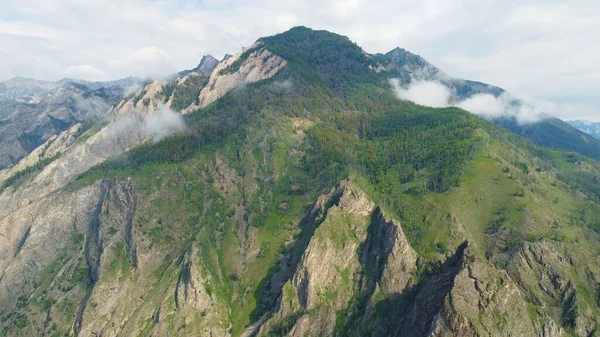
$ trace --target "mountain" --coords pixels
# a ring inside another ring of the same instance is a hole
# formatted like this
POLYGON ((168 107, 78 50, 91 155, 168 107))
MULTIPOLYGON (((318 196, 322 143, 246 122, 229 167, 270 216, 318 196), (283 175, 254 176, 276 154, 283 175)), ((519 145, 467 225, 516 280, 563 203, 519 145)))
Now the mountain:
POLYGON ((36 148, 51 138, 79 123, 88 123, 103 118, 113 104, 117 103, 121 99, 133 88, 142 84, 141 80, 131 77, 115 81, 101 82, 91 82, 80 80, 70 80, 66 79, 55 82, 41 81, 19 77, 0 83, 0 140, 0 169, 14 165, 36 148))
POLYGON ((567 123, 583 132, 584 132, 592 136, 597 139, 600 139, 600 123, 596 123, 578 120, 574 120, 576 121, 567 121, 567 123))
POLYGON ((16 77, 0 83, 0 103, 7 102, 36 103, 48 92, 62 85, 69 83, 76 83, 84 86, 90 90, 97 90, 103 88, 109 89, 115 87, 126 88, 139 85, 144 81, 140 78, 130 77, 114 81, 96 82, 92 82, 83 80, 71 79, 64 79, 57 81, 44 81, 28 78, 16 77))
POLYGON ((458 108, 430 108, 397 99, 387 82, 402 70, 380 56, 367 54, 347 37, 298 26, 282 34, 261 38, 254 45, 220 62, 209 75, 198 69, 171 79, 154 81, 113 105, 106 117, 85 131, 66 130, 42 144, 11 169, 0 174, 0 330, 3 336, 549 336, 590 336, 596 333, 600 316, 598 305, 600 268, 597 262, 600 244, 600 162, 578 153, 545 147, 458 108))
MULTIPOLYGON (((389 62, 387 66, 403 84, 408 86, 414 81, 435 81, 441 83, 452 92, 451 102, 459 102, 478 94, 488 94, 497 98, 505 93, 503 89, 486 83, 464 80, 451 77, 432 65, 421 57, 400 48, 397 48, 384 55, 380 54, 376 55, 382 60, 389 62)), ((580 127, 555 118, 547 117, 532 123, 522 123, 513 116, 491 118, 494 123, 530 140, 537 144, 563 150, 575 151, 600 161, 600 141, 592 138, 580 131, 580 127)), ((525 103, 513 98, 510 103, 514 106, 519 106, 525 103)))
POLYGON ((403 84, 409 84, 413 81, 438 81, 451 90, 453 94, 453 100, 463 100, 477 94, 490 94, 497 97, 504 93, 504 89, 487 84, 479 82, 453 78, 428 62, 420 56, 401 48, 396 48, 385 54, 377 54, 377 57, 386 62, 386 67, 396 74, 403 84))

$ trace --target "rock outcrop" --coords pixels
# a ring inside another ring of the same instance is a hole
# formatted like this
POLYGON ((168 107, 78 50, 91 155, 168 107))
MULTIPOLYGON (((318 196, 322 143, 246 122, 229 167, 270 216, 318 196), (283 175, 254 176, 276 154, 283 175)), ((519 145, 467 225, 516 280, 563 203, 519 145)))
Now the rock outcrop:
POLYGON ((282 333, 292 336, 321 335, 332 335, 336 330, 336 323, 346 318, 338 314, 344 310, 348 316, 359 303, 365 303, 376 292, 399 294, 410 284, 411 272, 415 269, 417 257, 397 223, 386 219, 381 210, 353 183, 344 181, 336 191, 319 199, 312 209, 324 213, 324 218, 318 225, 293 275, 283 287, 279 301, 278 308, 261 328, 259 335, 267 335, 271 333, 282 333))
MULTIPOLYGON (((324 335, 380 336, 561 336, 564 331, 551 317, 533 315, 521 284, 514 281, 510 274, 487 261, 478 260, 469 252, 469 243, 465 242, 442 264, 430 266, 425 273, 421 270, 426 262, 420 260, 404 234, 400 223, 390 219, 353 183, 344 182, 336 191, 320 198, 312 209, 323 214, 323 220, 319 222, 293 274, 282 287, 276 310, 255 330, 258 336, 280 335, 291 336, 324 335)), ((591 331, 582 330, 582 335, 591 331)), ((582 322, 580 330, 585 328, 582 322)))
POLYGON ((208 83, 199 93, 198 101, 182 111, 185 114, 207 106, 221 97, 231 90, 241 86, 270 78, 280 71, 287 63, 284 59, 261 47, 260 41, 247 50, 223 61, 216 67, 210 76, 208 83))

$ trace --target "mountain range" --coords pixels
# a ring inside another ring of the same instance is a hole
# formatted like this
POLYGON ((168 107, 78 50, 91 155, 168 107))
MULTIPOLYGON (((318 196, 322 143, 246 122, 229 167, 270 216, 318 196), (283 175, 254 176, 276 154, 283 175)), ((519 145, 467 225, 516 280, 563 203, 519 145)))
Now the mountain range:
POLYGON ((420 81, 434 81, 444 86, 455 103, 480 95, 503 96, 506 91, 492 85, 453 78, 420 57, 398 47, 386 54, 368 54, 345 36, 298 26, 287 32, 258 39, 255 44, 219 61, 207 55, 195 69, 185 70, 163 80, 135 81, 140 89, 130 93, 122 84, 95 87, 71 81, 52 87, 43 82, 26 80, 28 89, 2 89, 14 106, 4 105, 0 142, 5 150, 20 145, 18 154, 5 156, 0 178, 0 327, 2 336, 596 336, 600 319, 600 162, 600 142, 561 120, 547 117, 527 124, 512 116, 481 118, 458 107, 427 107, 399 98, 395 90, 420 81), (84 110, 80 102, 93 102, 102 108, 84 110))
POLYGON ((568 121, 569 124, 586 133, 592 136, 597 139, 600 139, 600 123, 589 122, 589 121, 576 120, 574 121, 568 121))
POLYGON ((78 123, 90 125, 95 121, 102 119, 113 104, 119 101, 131 91, 136 91, 144 81, 131 77, 116 81, 102 82, 89 82, 80 80, 66 79, 54 82, 42 81, 17 77, 0 83, 0 150, 0 168, 11 167, 49 139, 68 129, 78 123))

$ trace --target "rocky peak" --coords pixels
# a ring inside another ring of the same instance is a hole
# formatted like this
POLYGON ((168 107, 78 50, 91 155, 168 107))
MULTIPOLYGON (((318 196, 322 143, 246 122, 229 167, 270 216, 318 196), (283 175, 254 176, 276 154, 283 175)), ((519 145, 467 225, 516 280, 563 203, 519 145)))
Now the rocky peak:
POLYGON ((219 62, 224 62, 228 60, 234 56, 230 54, 225 54, 221 61, 219 62))
POLYGON ((297 317, 288 335, 295 336, 333 334, 336 320, 335 311, 358 305, 354 301, 360 301, 356 310, 361 311, 374 294, 389 293, 400 294, 410 285, 412 272, 416 266, 417 255, 408 242, 399 224, 393 220, 386 218, 380 208, 353 182, 346 180, 341 183, 335 191, 319 198, 316 203, 324 217, 315 230, 293 275, 283 287, 278 310, 273 316, 260 330, 259 335, 268 335, 275 328, 289 317, 297 317), (354 299, 354 294, 361 294, 354 299))
POLYGON ((203 87, 199 94, 198 100, 182 111, 182 113, 188 113, 207 106, 224 95, 231 90, 243 85, 256 82, 270 78, 287 65, 287 61, 265 49, 260 47, 260 43, 255 43, 252 47, 218 64, 212 73, 210 77, 207 85, 203 87))
POLYGON ((352 187, 350 181, 344 181, 340 188, 342 191, 340 199, 338 204, 341 210, 345 212, 350 214, 355 213, 365 216, 371 214, 373 211, 375 206, 373 202, 369 200, 365 193, 358 189, 352 187))
POLYGON ((199 64, 196 68, 195 71, 200 73, 204 75, 209 75, 216 68, 219 63, 217 59, 210 55, 207 55, 203 56, 199 64))
POLYGON ((444 75, 442 71, 434 66, 418 55, 411 53, 403 48, 397 47, 384 55, 379 57, 392 63, 392 66, 402 72, 406 73, 410 77, 418 79, 427 80, 439 77, 444 75))

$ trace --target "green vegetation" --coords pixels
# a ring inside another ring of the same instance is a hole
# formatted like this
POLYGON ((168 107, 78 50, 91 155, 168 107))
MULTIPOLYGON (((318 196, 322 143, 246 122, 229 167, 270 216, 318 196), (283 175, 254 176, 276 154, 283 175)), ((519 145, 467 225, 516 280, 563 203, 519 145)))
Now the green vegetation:
POLYGON ((176 87, 177 81, 175 81, 165 86, 165 99, 168 101, 173 93, 173 100, 171 104, 171 108, 177 111, 179 111, 188 107, 193 103, 197 101, 201 90, 208 82, 209 77, 205 76, 189 75, 187 79, 183 84, 176 87))
MULTIPOLYGON (((398 220, 419 258, 412 282, 419 286, 439 276, 443 261, 467 238, 474 258, 505 270, 511 258, 524 244, 544 241, 562 251, 576 247, 585 258, 600 253, 596 232, 600 234, 600 164, 582 155, 540 147, 457 108, 434 109, 397 100, 387 86, 387 74, 371 70, 378 64, 347 39, 325 32, 316 32, 300 27, 282 35, 265 38, 262 47, 288 60, 288 66, 272 79, 231 91, 206 108, 184 116, 188 131, 156 143, 145 143, 120 156, 109 159, 79 176, 70 188, 74 190, 101 180, 122 182, 126 176, 134 181, 136 202, 132 228, 137 254, 144 259, 144 268, 135 269, 132 250, 119 213, 126 209, 122 190, 112 191, 102 205, 104 257, 99 283, 105 289, 125 289, 132 299, 110 315, 115 322, 127 317, 122 335, 134 330, 143 335, 158 325, 175 334, 197 335, 206 326, 227 330, 236 336, 273 309, 276 298, 270 280, 304 252, 303 240, 318 239, 340 249, 359 240, 348 224, 359 221, 332 210, 317 234, 311 234, 306 216, 317 198, 348 177, 384 210, 385 215, 398 220), (294 90, 283 90, 274 83, 290 80, 294 90)), ((600 294, 591 273, 572 271, 566 268, 558 270, 573 279, 575 289, 566 308, 549 296, 529 291, 526 296, 539 295, 548 313, 563 312, 566 327, 572 327, 581 314, 592 308, 600 294)), ((321 310, 329 310, 342 291, 355 291, 355 272, 334 266, 342 287, 320 289, 321 310)), ((64 273, 72 287, 59 282, 61 294, 85 290, 89 277, 85 261, 80 256, 64 273)), ((197 77, 182 91, 165 90, 175 95, 174 108, 187 107, 196 97, 203 78, 197 77)), ((373 304, 377 315, 383 315, 391 304, 380 289, 368 304, 357 291, 349 302, 365 306, 373 304)), ((271 327, 272 336, 288 333, 298 318, 314 313, 298 310, 271 327)), ((58 259, 41 271, 39 283, 49 288, 66 259, 58 259)), ((354 314, 351 307, 337 311, 336 332, 348 332, 347 320, 354 314)), ((35 302, 40 311, 65 304, 52 298, 54 288, 35 302)), ((284 302, 299 308, 300 296, 288 282, 283 289, 284 302)), ((69 251, 81 251, 86 239, 81 233, 69 237, 69 251)), ((506 319, 496 312, 492 316, 500 329, 506 325, 506 319)), ((76 309, 62 310, 72 316, 76 309)), ((13 317, 11 324, 23 321, 13 317)), ((540 315, 529 308, 533 317, 540 315)))

